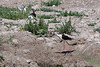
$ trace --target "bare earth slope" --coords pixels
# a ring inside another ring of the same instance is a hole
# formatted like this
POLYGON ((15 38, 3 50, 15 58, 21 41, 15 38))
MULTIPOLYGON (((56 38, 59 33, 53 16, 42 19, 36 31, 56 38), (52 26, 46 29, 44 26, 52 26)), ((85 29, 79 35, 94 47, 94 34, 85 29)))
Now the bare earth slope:
MULTIPOLYGON (((19 27, 15 26, 12 26, 8 31, 7 29, 7 25, 4 24, 6 21, 7 23, 12 22, 18 24, 24 25, 25 24, 25 20, 21 20, 17 21, 5 19, 2 20, 2 23, 0 23, 0 37, 2 37, 2 40, 0 40, 0 56, 4 56, 4 60, 1 60, 0 58, 0 67, 57 67, 57 63, 59 65, 61 65, 62 63, 63 67, 100 67, 100 33, 96 32, 94 32, 94 29, 98 28, 100 25, 100 19, 96 19, 99 18, 100 18, 100 0, 63 0, 62 4, 58 6, 53 7, 49 7, 51 8, 59 10, 61 10, 61 8, 65 8, 65 10, 83 12, 88 15, 88 17, 84 17, 80 20, 79 18, 73 17, 72 18, 72 23, 75 23, 75 27, 78 32, 81 32, 79 33, 72 33, 73 36, 77 38, 71 41, 67 41, 71 44, 77 43, 75 44, 77 45, 71 46, 72 50, 72 56, 70 56, 70 51, 68 44, 66 44, 65 52, 63 53, 61 53, 60 57, 56 57, 62 49, 64 43, 62 42, 60 42, 60 40, 57 36, 49 37, 41 37, 39 38, 31 34, 30 32, 26 31, 21 31, 19 27), (96 25, 92 27, 88 26, 89 23, 96 23, 96 25), (9 38, 12 37, 11 39, 9 38)), ((0 0, 0 5, 10 7, 22 6, 23 4, 26 5, 27 5, 37 0, 0 0)), ((48 26, 54 27, 54 25, 56 24, 52 23, 48 26)), ((61 21, 62 20, 63 22, 66 17, 62 17, 61 21)), ((55 14, 53 13, 45 13, 48 14, 55 14)), ((39 12, 36 12, 36 14, 39 14, 39 12)), ((59 19, 59 18, 60 17, 56 18, 59 19)), ((44 13, 46 12, 41 12, 44 13)), ((45 7, 44 5, 43 7, 45 7)))

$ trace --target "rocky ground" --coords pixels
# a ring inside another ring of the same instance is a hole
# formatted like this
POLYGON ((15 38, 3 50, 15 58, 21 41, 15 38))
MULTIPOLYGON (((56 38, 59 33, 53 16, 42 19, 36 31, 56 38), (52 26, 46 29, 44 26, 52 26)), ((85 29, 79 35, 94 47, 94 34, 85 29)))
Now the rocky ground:
MULTIPOLYGON (((71 44, 77 43, 76 44, 76 45, 71 46, 72 50, 72 56, 70 56, 70 46, 67 44, 66 43, 65 52, 61 53, 59 57, 57 57, 62 49, 64 42, 60 42, 60 39, 55 35, 52 37, 37 37, 33 35, 29 32, 20 30, 20 26, 12 26, 8 31, 7 25, 4 23, 8 23, 12 22, 15 24, 19 24, 24 25, 26 21, 27 20, 11 20, 5 19, 3 18, 0 22, 3 22, 1 23, 0 24, 0 38, 2 38, 2 40, 0 40, 0 56, 4 56, 3 60, 0 60, 0 66, 3 67, 61 67, 56 65, 63 65, 63 67, 100 67, 100 33, 96 32, 94 32, 94 29, 98 28, 100 23, 100 18, 99 20, 100 14, 100 9, 99 11, 100 1, 98 0, 75 0, 63 0, 62 4, 58 6, 53 7, 49 7, 51 8, 59 10, 63 10, 60 8, 65 8, 65 10, 83 12, 89 16, 87 17, 83 17, 82 19, 75 17, 71 17, 72 23, 73 24, 74 24, 76 31, 81 32, 79 33, 72 33, 72 36, 76 37, 73 39, 75 40, 67 41, 71 44), (89 23, 96 23, 96 25, 94 26, 88 26, 89 23)), ((11 7, 21 6, 23 3, 27 5, 28 4, 35 1, 31 0, 23 0, 23 2, 20 0, 0 0, 0 5, 11 7)), ((63 22, 66 17, 58 17, 57 19, 61 18, 62 22, 59 24, 63 23, 63 22)), ((55 27, 53 26, 57 24, 52 23, 48 25, 50 26, 48 27, 55 27)), ((45 12, 45 13, 50 14, 55 14, 53 13, 49 13, 45 12)), ((36 14, 39 14, 39 12, 36 12, 36 14)), ((43 7, 45 7, 44 5, 43 7)), ((43 11, 42 13, 44 13, 43 11)), ((47 21, 46 19, 45 21, 47 21)))

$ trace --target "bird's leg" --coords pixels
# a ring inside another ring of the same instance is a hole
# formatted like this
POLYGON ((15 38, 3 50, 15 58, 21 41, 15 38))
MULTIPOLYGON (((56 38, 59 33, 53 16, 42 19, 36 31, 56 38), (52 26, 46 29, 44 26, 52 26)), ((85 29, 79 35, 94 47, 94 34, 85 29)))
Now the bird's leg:
POLYGON ((63 48, 59 55, 58 54, 57 59, 64 50, 65 48, 65 40, 63 43, 63 48))
POLYGON ((72 56, 71 49, 71 43, 70 45, 67 41, 65 42, 69 45, 70 51, 70 56, 72 56))

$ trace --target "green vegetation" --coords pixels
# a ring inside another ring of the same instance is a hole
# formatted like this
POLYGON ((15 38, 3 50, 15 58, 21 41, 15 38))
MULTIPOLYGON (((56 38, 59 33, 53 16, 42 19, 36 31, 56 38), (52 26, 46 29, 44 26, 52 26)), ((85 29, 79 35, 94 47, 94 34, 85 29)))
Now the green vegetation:
POLYGON ((63 12, 61 11, 60 11, 48 8, 41 8, 41 11, 48 12, 63 12))
POLYGON ((94 30, 95 33, 96 31, 100 33, 100 27, 94 30))
POLYGON ((23 29, 32 33, 36 35, 41 35, 39 36, 46 35, 48 32, 48 24, 44 23, 44 20, 42 19, 40 19, 38 24, 37 22, 33 23, 30 21, 28 22, 30 23, 25 24, 24 28, 23 29))
POLYGON ((54 19, 50 21, 48 19, 48 23, 60 23, 60 21, 57 21, 55 17, 54 19))
POLYGON ((88 26, 95 26, 97 24, 95 23, 92 23, 88 24, 88 26))
POLYGON ((46 6, 53 6, 53 5, 57 6, 61 4, 61 1, 59 0, 51 0, 47 2, 41 2, 46 6))
POLYGON ((71 11, 67 12, 67 10, 64 12, 60 12, 60 15, 63 16, 75 16, 77 17, 88 16, 84 14, 85 13, 73 12, 71 11))
POLYGON ((0 61, 4 61, 4 57, 2 56, 0 56, 0 61))
MULTIPOLYGON (((26 19, 28 17, 31 7, 31 5, 29 5, 27 9, 26 7, 26 11, 23 11, 22 9, 22 11, 16 8, 12 8, 0 6, 0 17, 7 19, 17 20, 20 19, 26 19)), ((24 8, 23 7, 23 9, 24 9, 24 8)))
POLYGON ((61 8, 63 10, 66 8, 61 8))
POLYGON ((60 27, 58 27, 56 26, 55 30, 60 33, 64 33, 71 34, 71 32, 75 32, 75 31, 71 24, 71 17, 68 22, 65 20, 65 25, 64 22, 61 26, 60 24, 60 27))
POLYGON ((51 15, 47 15, 43 14, 45 15, 38 16, 38 18, 46 19, 50 19, 55 17, 51 15))
POLYGON ((83 58, 87 61, 94 65, 96 67, 100 67, 100 63, 99 65, 100 62, 98 62, 94 59, 88 56, 83 55, 83 58))
POLYGON ((7 38, 10 38, 6 41, 8 42, 11 42, 14 37, 14 35, 11 35, 7 38))

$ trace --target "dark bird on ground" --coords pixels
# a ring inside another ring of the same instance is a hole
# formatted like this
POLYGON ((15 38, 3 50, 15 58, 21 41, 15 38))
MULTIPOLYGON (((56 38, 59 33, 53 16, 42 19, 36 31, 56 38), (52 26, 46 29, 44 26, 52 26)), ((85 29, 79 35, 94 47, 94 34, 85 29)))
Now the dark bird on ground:
MULTIPOLYGON (((72 45, 68 43, 67 40, 73 40, 75 38, 67 34, 59 34, 56 32, 53 33, 55 34, 62 40, 60 42, 64 41, 63 48, 63 50, 59 53, 62 53, 65 48, 65 43, 66 43, 70 46, 71 46, 72 45)), ((70 47, 70 51, 71 51, 71 47, 70 47)), ((72 56, 72 54, 69 55, 72 56)), ((59 56, 59 55, 58 54, 58 56, 59 56)))
POLYGON ((34 16, 35 17, 36 17, 36 13, 33 11, 30 15, 34 16))
POLYGON ((71 40, 74 39, 70 37, 65 35, 66 34, 62 34, 62 39, 65 40, 71 40))

